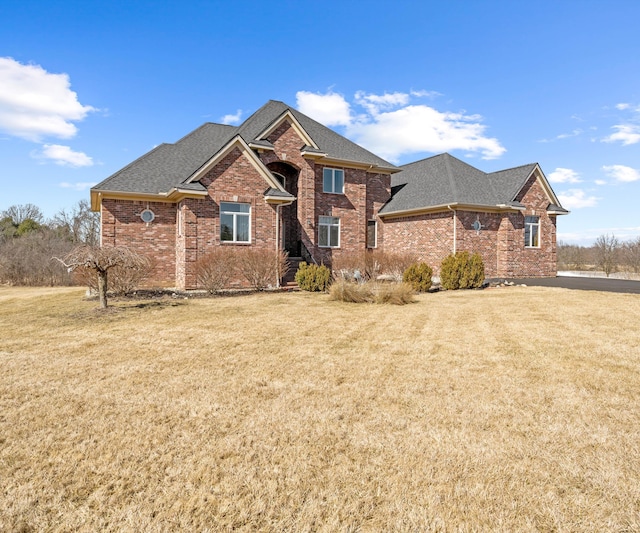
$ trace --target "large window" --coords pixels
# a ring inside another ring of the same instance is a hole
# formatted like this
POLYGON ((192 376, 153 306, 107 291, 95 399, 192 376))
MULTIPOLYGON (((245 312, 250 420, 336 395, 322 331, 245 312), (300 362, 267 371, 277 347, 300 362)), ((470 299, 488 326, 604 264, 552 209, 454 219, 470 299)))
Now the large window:
POLYGON ((344 193, 344 172, 342 169, 324 168, 323 171, 323 192, 327 193, 342 194, 344 193))
POLYGON ((322 247, 339 247, 340 241, 340 221, 339 217, 321 216, 319 217, 318 232, 318 244, 322 247))
POLYGON ((221 241, 227 242, 246 243, 250 243, 250 204, 220 202, 220 229, 221 241))
POLYGON ((377 220, 367 220, 367 248, 377 248, 377 220))
POLYGON ((531 247, 536 248, 540 246, 539 240, 540 234, 540 221, 539 217, 535 216, 525 216, 525 247, 531 247))

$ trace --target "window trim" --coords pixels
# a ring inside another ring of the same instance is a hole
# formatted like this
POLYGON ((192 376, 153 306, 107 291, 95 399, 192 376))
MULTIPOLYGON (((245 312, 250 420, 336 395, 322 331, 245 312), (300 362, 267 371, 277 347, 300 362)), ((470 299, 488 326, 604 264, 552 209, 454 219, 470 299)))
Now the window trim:
POLYGON ((251 204, 246 202, 240 202, 220 201, 219 208, 219 232, 220 242, 223 244, 251 244, 252 240, 251 223, 251 204), (248 240, 237 240, 237 217, 239 216, 248 217, 248 240), (231 215, 233 218, 232 234, 233 238, 232 240, 223 239, 222 233, 223 229, 222 218, 223 215, 231 215), (244 205, 248 206, 248 212, 226 211, 223 207, 224 204, 233 205, 244 205))
POLYGON ((539 249, 541 246, 541 229, 540 216, 531 215, 524 217, 524 247, 528 249, 539 249), (537 229, 535 235, 537 238, 537 244, 533 245, 532 242, 532 238, 534 234, 532 230, 535 226, 537 229), (535 219, 535 222, 531 220, 531 219, 535 219), (527 240, 527 234, 529 238, 527 240))
POLYGON ((323 167, 323 193, 332 194, 339 194, 344 195, 345 183, 345 170, 342 168, 327 167, 323 167), (333 190, 325 190, 325 172, 330 170, 332 174, 332 178, 331 182, 333 190), (342 174, 342 188, 339 192, 335 190, 335 179, 336 171, 341 172, 342 174))
POLYGON ((323 248, 340 248, 341 234, 341 222, 340 217, 328 216, 324 216, 320 215, 318 221, 318 247, 323 248), (327 231, 327 244, 320 244, 320 228, 324 226, 328 228, 327 231), (331 243, 331 227, 338 227, 338 241, 335 245, 331 243), (337 223, 331 223, 323 222, 323 219, 333 219, 337 220, 337 223))
POLYGON ((367 240, 366 247, 369 249, 374 249, 378 247, 378 223, 377 219, 371 219, 367 221, 367 240), (372 224, 374 228, 374 241, 372 246, 369 241, 369 228, 372 224))

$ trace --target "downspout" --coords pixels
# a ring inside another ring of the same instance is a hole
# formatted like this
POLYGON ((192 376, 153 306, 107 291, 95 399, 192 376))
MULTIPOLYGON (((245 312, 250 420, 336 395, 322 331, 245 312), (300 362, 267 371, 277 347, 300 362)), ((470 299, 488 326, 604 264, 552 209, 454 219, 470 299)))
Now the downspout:
POLYGON ((276 259, 275 257, 276 263, 276 288, 279 289, 280 287, 280 273, 279 262, 280 240, 279 236, 280 222, 280 209, 281 205, 277 203, 276 208, 276 259))
POLYGON ((453 212, 453 252, 454 256, 456 254, 457 246, 457 235, 456 210, 451 208, 451 204, 446 207, 453 212))

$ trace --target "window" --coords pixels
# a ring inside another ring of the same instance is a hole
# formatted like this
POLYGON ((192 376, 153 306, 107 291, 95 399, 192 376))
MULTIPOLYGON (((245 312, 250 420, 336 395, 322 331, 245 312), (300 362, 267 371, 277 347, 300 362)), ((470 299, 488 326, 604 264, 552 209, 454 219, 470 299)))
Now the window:
POLYGON ((152 222, 155 218, 155 213, 151 210, 147 208, 140 213, 140 217, 143 221, 144 222, 148 224, 152 222))
POLYGON ((234 203, 220 202, 220 229, 221 241, 227 242, 246 243, 250 243, 250 204, 234 203))
POLYGON ((339 247, 340 223, 339 217, 321 216, 319 217, 318 232, 318 242, 320 247, 339 247))
POLYGON ((368 220, 367 223, 367 248, 377 248, 377 220, 368 220))
POLYGON ((323 171, 323 192, 327 193, 344 194, 344 171, 340 169, 324 168, 323 171))
POLYGON ((539 217, 535 216, 525 216, 525 247, 539 247, 539 242, 540 224, 539 217))

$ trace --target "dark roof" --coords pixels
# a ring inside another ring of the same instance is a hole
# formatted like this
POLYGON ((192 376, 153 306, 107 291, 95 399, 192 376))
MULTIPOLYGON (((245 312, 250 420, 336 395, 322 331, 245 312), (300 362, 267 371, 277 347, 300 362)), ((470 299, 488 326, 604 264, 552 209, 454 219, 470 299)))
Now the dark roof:
POLYGON ((286 191, 282 191, 278 189, 273 188, 269 188, 264 192, 264 196, 269 196, 285 198, 290 199, 295 199, 295 196, 290 193, 286 191))
POLYGON ((510 205, 516 208, 523 207, 514 199, 537 165, 532 164, 488 174, 446 153, 401 166, 402 172, 392 175, 392 199, 381 209, 380 214, 406 211, 453 204, 474 205, 486 207, 495 207, 499 205, 510 205))
POLYGON ((155 194, 164 193, 183 183, 238 134, 247 143, 254 143, 268 148, 273 146, 270 142, 257 138, 281 117, 286 111, 290 111, 295 118, 319 148, 321 153, 326 153, 329 158, 354 162, 392 169, 397 168, 388 162, 296 110, 281 102, 271 100, 249 117, 239 127, 210 123, 206 123, 174 144, 162 144, 95 186, 93 190, 148 193, 155 194))
POLYGON ((177 186, 185 189, 189 185, 197 186, 193 184, 182 183, 235 135, 236 127, 217 124, 206 123, 174 144, 162 144, 152 150, 97 185, 92 189, 123 192, 135 192, 156 194, 167 192, 177 186))

